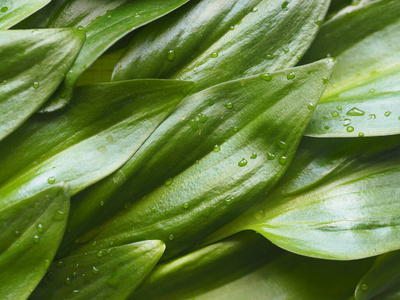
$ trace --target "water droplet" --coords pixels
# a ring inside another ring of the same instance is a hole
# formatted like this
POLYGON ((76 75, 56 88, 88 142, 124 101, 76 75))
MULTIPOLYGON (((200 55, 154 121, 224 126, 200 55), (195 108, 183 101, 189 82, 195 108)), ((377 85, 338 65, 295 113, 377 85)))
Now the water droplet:
POLYGON ((365 112, 355 107, 353 107, 353 108, 349 110, 346 114, 346 115, 351 116, 364 116, 365 114, 365 112))
POLYGON ((285 54, 289 53, 290 49, 288 47, 284 47, 283 49, 284 53, 287 53, 285 54))
POLYGON ((53 217, 53 219, 57 221, 61 221, 64 220, 65 216, 65 213, 63 211, 57 210, 59 211, 56 211, 53 217))
POLYGON ((225 108, 232 109, 234 107, 233 103, 229 102, 228 103, 227 102, 225 106, 227 107, 225 108))
POLYGON ((283 150, 284 149, 285 149, 287 145, 286 144, 284 141, 280 141, 278 142, 277 143, 278 147, 283 150))
POLYGON ((267 60, 272 60, 274 57, 274 55, 270 54, 269 53, 266 57, 267 60))
POLYGON ((279 163, 282 165, 286 165, 287 163, 287 157, 285 156, 281 156, 279 159, 279 163))
POLYGON ((37 235, 36 234, 33 238, 33 242, 36 244, 38 244, 40 240, 40 237, 37 235))
POLYGON ((78 26, 77 29, 80 30, 84 30, 84 27, 82 26, 78 26))
POLYGON ((46 269, 51 265, 51 261, 49 259, 45 259, 44 261, 44 265, 46 269))
POLYGON ((287 74, 287 79, 290 80, 294 79, 295 77, 295 73, 293 72, 289 72, 291 73, 287 74))
POLYGON ((36 81, 35 81, 32 86, 34 87, 32 88, 38 89, 40 85, 40 83, 36 81))
POLYGON ((183 208, 186 209, 190 206, 189 205, 187 202, 183 204, 183 208))
POLYGON ((332 117, 338 117, 339 116, 339 112, 335 111, 333 112, 332 113, 332 117))
POLYGON ((71 279, 67 277, 66 279, 65 277, 65 283, 68 285, 72 284, 71 283, 71 279))
POLYGON ((99 257, 99 258, 103 256, 103 251, 101 250, 97 252, 97 257, 99 257))
POLYGON ((308 110, 312 111, 316 108, 315 107, 313 103, 309 103, 307 106, 308 110))
POLYGON ((225 200, 225 205, 228 206, 233 202, 233 198, 229 198, 225 200))
POLYGON ((170 186, 172 184, 173 180, 174 179, 170 178, 166 180, 164 184, 166 185, 164 186, 170 186))
POLYGON ((261 74, 260 77, 262 79, 269 82, 270 81, 272 80, 272 76, 271 73, 264 73, 266 74, 261 74))
POLYGON ((302 58, 302 56, 297 56, 296 58, 299 60, 303 59, 302 58))
POLYGON ((368 285, 366 284, 362 284, 361 286, 361 290, 366 291, 368 289, 368 285))
POLYGON ((8 7, 2 7, 0 11, 3 13, 7 12, 8 11, 8 7))
POLYGON ((105 153, 107 150, 108 149, 104 146, 100 146, 102 147, 98 147, 97 150, 102 153, 105 153))
POLYGON ((264 217, 264 213, 261 209, 260 211, 257 211, 254 215, 255 219, 258 220, 262 220, 264 217))
POLYGON ((343 124, 345 126, 347 126, 351 124, 351 120, 349 119, 344 119, 343 124))
POLYGON ((72 277, 77 277, 78 273, 77 272, 73 272, 72 275, 72 277))
POLYGON ((275 159, 275 155, 272 153, 268 152, 267 155, 268 160, 274 160, 275 159))
POLYGON ((375 88, 374 90, 373 88, 368 91, 371 93, 375 93, 375 88))
POLYGON ((211 55, 212 58, 217 58, 219 56, 218 52, 212 52, 211 55))
POLYGON ((174 238, 174 235, 172 234, 171 235, 170 234, 168 238, 171 242, 174 238))
POLYGON ((255 6, 252 10, 252 12, 257 12, 258 10, 257 6, 256 8, 255 6))
POLYGON ((329 82, 329 78, 327 77, 323 77, 322 80, 323 84, 327 84, 329 82))
POLYGON ((56 264, 56 267, 60 267, 64 264, 63 263, 62 261, 58 261, 56 264))
POLYGON ((289 1, 284 1, 282 4, 282 10, 287 11, 289 8, 288 9, 289 1))
POLYGON ((324 126, 325 131, 326 130, 329 130, 331 128, 328 126, 324 126))
POLYGON ((15 233, 16 236, 19 236, 20 235, 20 231, 16 230, 15 233))
POLYGON ((317 20, 316 19, 314 23, 319 26, 323 24, 321 23, 324 22, 320 19, 317 20))
POLYGON ((214 148, 214 152, 219 152, 221 149, 219 145, 215 145, 214 148))
POLYGON ((337 106, 336 108, 338 111, 342 111, 342 107, 341 106, 337 106))
POLYGON ((235 26, 230 26, 230 30, 234 30, 235 28, 235 26))
POLYGON ((104 201, 102 199, 100 202, 100 206, 104 206, 104 201))
POLYGON ((233 127, 233 131, 237 132, 238 131, 238 127, 234 126, 236 127, 233 127))
POLYGON ((98 275, 99 271, 96 267, 92 267, 92 273, 96 275, 97 273, 98 275))
POLYGON ((250 159, 256 159, 257 157, 257 153, 255 152, 254 151, 250 157, 250 159))
POLYGON ((364 133, 363 132, 359 132, 358 135, 360 137, 364 137, 364 133))
POLYGON ((153 206, 151 209, 152 212, 156 212, 157 210, 156 206, 153 206))
POLYGON ((354 131, 354 127, 350 126, 349 125, 346 129, 348 133, 349 131, 349 133, 354 131))
POLYGON ((388 111, 384 113, 384 116, 389 117, 391 115, 391 111, 388 111))
POLYGON ((369 117, 370 120, 372 120, 376 119, 376 115, 374 114, 370 114, 369 117))
POLYGON ((119 276, 111 276, 111 277, 107 279, 107 283, 110 287, 117 288, 119 284, 119 276))
POLYGON ((110 254, 112 250, 112 248, 111 250, 110 248, 105 251, 109 254, 110 254))
POLYGON ((48 178, 47 181, 49 184, 54 184, 56 182, 56 178, 52 176, 48 178))
POLYGON ((110 135, 109 134, 106 138, 106 141, 110 143, 115 143, 115 142, 114 138, 110 135))
POLYGON ((43 225, 42 224, 38 224, 37 227, 38 232, 41 233, 44 231, 43 225))
POLYGON ((173 61, 175 57, 175 51, 173 50, 169 50, 167 53, 167 60, 169 61, 173 61))
POLYGON ((247 160, 244 158, 242 158, 242 159, 238 164, 239 167, 243 167, 247 165, 247 160))

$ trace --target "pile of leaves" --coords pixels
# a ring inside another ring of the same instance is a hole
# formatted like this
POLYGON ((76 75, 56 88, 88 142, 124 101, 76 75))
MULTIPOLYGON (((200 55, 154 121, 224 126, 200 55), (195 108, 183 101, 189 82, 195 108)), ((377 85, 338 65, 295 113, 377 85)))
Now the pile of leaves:
POLYGON ((0 10, 0 299, 175 299, 400 299, 400 233, 400 0, 245 0, 1 0, 0 10))

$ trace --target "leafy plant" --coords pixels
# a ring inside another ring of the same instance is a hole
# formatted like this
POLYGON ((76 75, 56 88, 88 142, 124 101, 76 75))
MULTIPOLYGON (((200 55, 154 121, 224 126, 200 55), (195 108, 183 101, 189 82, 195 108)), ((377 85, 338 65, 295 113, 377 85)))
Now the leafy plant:
POLYGON ((399 298, 399 200, 400 158, 399 51, 400 2, 395 0, 286 0, 163 0, 85 0, 35 1, 5 0, 0 5, 0 299, 395 299, 399 298))

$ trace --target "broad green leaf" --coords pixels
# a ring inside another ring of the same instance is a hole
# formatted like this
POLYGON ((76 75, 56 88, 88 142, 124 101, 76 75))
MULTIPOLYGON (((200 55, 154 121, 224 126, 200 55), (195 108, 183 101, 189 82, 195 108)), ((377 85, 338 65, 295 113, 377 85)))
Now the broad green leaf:
POLYGON ((54 1, 47 6, 38 16, 34 16, 32 23, 39 27, 49 27, 53 28, 68 27, 75 27, 86 31, 87 39, 74 65, 67 74, 63 84, 53 96, 51 101, 41 110, 47 112, 56 110, 65 106, 70 100, 73 94, 74 87, 82 73, 103 53, 117 41, 127 34, 135 29, 148 23, 166 14, 187 2, 189 0, 137 0, 133 1, 129 0, 100 0, 96 1, 76 0, 63 0, 61 1, 54 1))
POLYGON ((115 247, 106 248, 102 250, 68 257, 57 261, 52 264, 46 276, 29 299, 36 299, 40 300, 49 299, 102 299, 125 300, 134 291, 153 268, 164 252, 165 244, 160 241, 146 241, 115 247))
POLYGON ((337 67, 308 127, 305 134, 310 136, 325 137, 343 137, 391 135, 400 133, 400 107, 398 100, 400 96, 400 53, 397 46, 400 42, 400 11, 400 2, 391 0, 382 0, 378 1, 369 1, 365 4, 353 7, 350 11, 345 11, 323 25, 316 40, 305 57, 305 62, 313 61, 329 54, 337 58, 337 67))
POLYGON ((400 251, 389 253, 390 254, 385 254, 377 258, 374 265, 372 267, 360 281, 355 292, 355 300, 392 300, 399 299, 400 295, 400 251))
POLYGON ((121 80, 137 78, 171 78, 191 80, 196 81, 196 92, 216 84, 269 71, 284 69, 295 66, 314 38, 319 28, 318 24, 323 20, 329 5, 329 0, 314 0, 308 1, 294 0, 290 1, 274 0, 256 0, 242 1, 220 0, 194 0, 168 16, 157 21, 144 28, 132 41, 126 52, 115 68, 114 80, 121 80))
POLYGON ((84 34, 75 29, 44 29, 40 30, 16 30, 0 31, 0 140, 8 135, 18 127, 44 103, 57 88, 62 81, 67 70, 73 63, 84 41, 84 34))
POLYGON ((363 260, 352 262, 336 262, 311 259, 290 254, 280 251, 262 238, 255 235, 242 233, 220 242, 195 251, 182 257, 157 266, 141 286, 130 298, 137 300, 143 299, 150 300, 160 299, 167 300, 192 299, 296 299, 312 300, 329 299, 346 299, 353 294, 357 282, 371 264, 371 260, 363 260))
MULTIPOLYGON (((398 215, 399 207, 398 197, 399 193, 398 180, 400 173, 400 140, 398 135, 390 140, 371 139, 376 143, 396 144, 388 149, 372 151, 343 161, 342 166, 328 176, 321 172, 322 177, 327 177, 319 183, 311 184, 306 188, 297 188, 297 192, 287 193, 278 191, 270 196, 213 235, 209 240, 214 240, 242 230, 254 230, 260 233, 277 245, 287 250, 304 255, 315 257, 341 260, 354 259, 372 256, 400 248, 398 215)), ((305 174, 306 187, 313 175, 311 171, 310 175, 305 174)), ((299 172, 296 176, 291 176, 296 180, 300 180, 303 173, 299 172)))
POLYGON ((27 198, 0 209, 0 279, 1 284, 0 293, 0 298, 17 300, 22 299, 26 299, 43 277, 51 263, 63 236, 66 225, 69 208, 69 193, 68 186, 60 184, 27 198))
MULTIPOLYGON (((79 88, 70 106, 65 111, 50 115, 36 115, 15 132, 0 143, 0 192, 1 198, 0 207, 37 192, 46 188, 57 182, 69 182, 72 195, 115 171, 131 157, 178 103, 194 87, 191 82, 167 80, 135 80, 129 81, 88 86, 79 88)), ((122 171, 115 176, 113 181, 115 185, 121 184, 125 178, 122 171)))
POLYGON ((8 29, 19 22, 35 12, 40 9, 52 0, 37 0, 33 1, 29 0, 3 0, 0 4, 0 30, 8 29))
POLYGON ((119 187, 111 186, 112 178, 108 178, 85 192, 75 207, 69 229, 80 232, 95 222, 112 216, 110 221, 95 229, 77 242, 84 243, 78 251, 93 249, 90 240, 96 241, 96 249, 112 241, 117 245, 150 238, 162 240, 167 243, 166 258, 176 254, 196 243, 217 228, 236 216, 259 196, 270 189, 285 172, 295 152, 309 117, 324 88, 323 77, 330 76, 334 63, 330 60, 324 60, 307 66, 277 72, 267 76, 255 76, 218 85, 188 97, 151 136, 141 148, 121 170, 128 180, 119 187), (114 218, 117 209, 126 204, 126 210, 114 218))

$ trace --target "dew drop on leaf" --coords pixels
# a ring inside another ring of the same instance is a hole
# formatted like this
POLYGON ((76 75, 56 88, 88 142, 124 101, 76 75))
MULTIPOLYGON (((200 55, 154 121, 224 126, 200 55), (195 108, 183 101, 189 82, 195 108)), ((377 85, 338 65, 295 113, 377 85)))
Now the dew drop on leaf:
POLYGON ((294 72, 289 72, 291 73, 287 74, 287 78, 288 80, 292 80, 296 77, 294 72))
POLYGON ((168 238, 171 242, 174 238, 174 235, 172 234, 171 235, 170 234, 168 238))
POLYGON ((175 51, 173 50, 169 50, 167 53, 167 60, 169 61, 173 61, 175 57, 175 51))
POLYGON ((54 184, 56 182, 56 178, 52 176, 48 178, 47 182, 50 184, 54 184))
POLYGON ((242 159, 238 164, 239 167, 243 167, 247 165, 247 160, 244 158, 242 158, 242 159))
POLYGON ((33 242, 36 244, 38 244, 40 240, 40 237, 37 235, 36 234, 33 238, 33 242))
POLYGON ((355 107, 353 107, 353 108, 349 110, 346 114, 346 115, 351 116, 364 116, 365 114, 365 112, 355 107))
POLYGON ((172 184, 173 180, 174 179, 170 178, 166 180, 164 184, 167 186, 170 186, 172 184))
POLYGON ((269 73, 264 73, 266 74, 262 74, 261 73, 260 78, 268 82, 272 80, 272 75, 269 73))
POLYGON ((231 102, 227 102, 229 103, 226 103, 225 107, 226 105, 226 108, 231 109, 234 107, 233 103, 231 102))
POLYGON ((385 118, 386 117, 389 117, 391 115, 391 111, 388 111, 384 113, 385 118))
POLYGON ((212 52, 211 55, 212 58, 217 58, 219 56, 218 52, 212 52))
POLYGON ((219 152, 221 149, 219 145, 215 145, 214 148, 213 152, 214 151, 215 152, 219 152))
POLYGON ((41 233, 44 231, 43 225, 42 224, 38 224, 37 227, 38 232, 41 233))
POLYGON ((346 130, 348 131, 346 132, 350 132, 349 133, 354 131, 354 127, 350 126, 348 126, 346 130))

